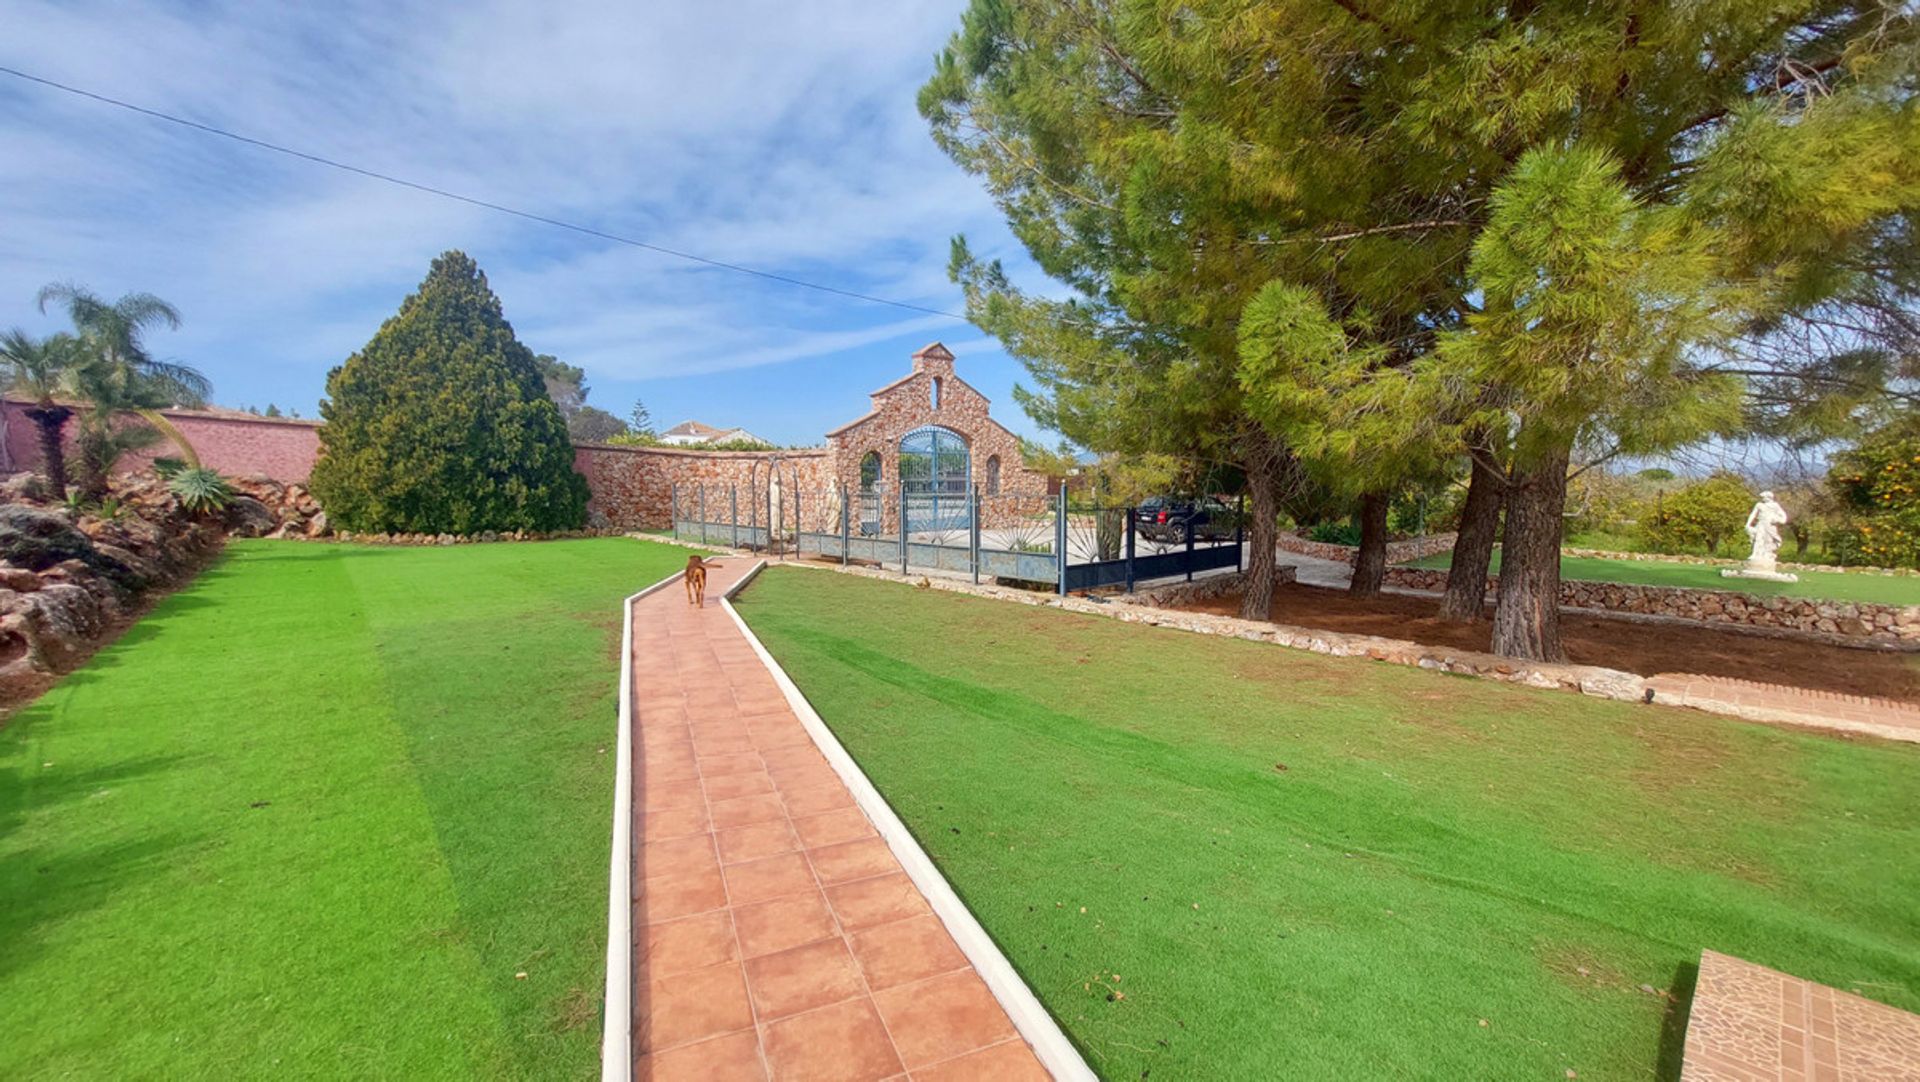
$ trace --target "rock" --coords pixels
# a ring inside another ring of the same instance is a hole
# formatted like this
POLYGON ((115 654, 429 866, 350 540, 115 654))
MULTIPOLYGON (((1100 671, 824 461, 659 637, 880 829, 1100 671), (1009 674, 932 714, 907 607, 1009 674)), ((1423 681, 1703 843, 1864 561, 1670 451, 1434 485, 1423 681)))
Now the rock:
POLYGON ((16 504, 0 506, 0 557, 12 565, 38 571, 46 569, 70 559, 97 560, 93 542, 63 515, 16 504))
POLYGON ((280 524, 278 518, 263 502, 252 496, 237 494, 225 512, 224 520, 230 533, 237 537, 261 537, 273 532, 280 524))
POLYGON ((0 496, 11 502, 42 499, 47 491, 44 482, 38 475, 30 472, 16 473, 0 482, 0 496))
POLYGON ((55 582, 34 593, 18 595, 18 612, 26 617, 29 652, 34 659, 34 667, 46 671, 54 671, 62 664, 83 650, 105 628, 98 600, 81 586, 55 582))
POLYGON ((41 579, 32 572, 24 569, 12 567, 0 567, 0 586, 12 591, 30 592, 40 589, 41 579))
POLYGON ((164 577, 162 569, 157 562, 121 547, 101 542, 95 549, 102 555, 113 560, 127 569, 134 584, 143 585, 156 581, 164 577))
POLYGON ((1620 701, 1637 701, 1642 699, 1646 685, 1643 677, 1634 673, 1598 667, 1582 666, 1578 668, 1577 684, 1581 692, 1590 696, 1613 699, 1620 701))
POLYGON ((306 524, 305 532, 308 537, 317 537, 324 536, 330 532, 330 526, 327 514, 322 510, 317 510, 306 524))

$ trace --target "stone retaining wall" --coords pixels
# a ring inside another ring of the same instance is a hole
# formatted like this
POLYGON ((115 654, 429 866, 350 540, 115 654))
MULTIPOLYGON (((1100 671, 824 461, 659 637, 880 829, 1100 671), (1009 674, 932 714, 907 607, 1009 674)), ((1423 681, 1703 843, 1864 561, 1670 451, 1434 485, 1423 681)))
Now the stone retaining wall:
MULTIPOLYGON (((1245 571, 1207 575, 1188 582, 1181 582, 1138 591, 1120 597, 1130 603, 1161 608, 1177 608, 1241 592, 1245 586, 1247 575, 1245 571)), ((1275 569, 1275 585, 1296 582, 1297 569, 1291 566, 1282 566, 1275 569)))
MULTIPOLYGON (((1881 642, 1920 643, 1920 606, 1901 606, 1777 596, 1765 597, 1737 592, 1574 580, 1561 581, 1560 605, 1569 607, 1669 617, 1689 620, 1810 633, 1881 642)), ((1441 569, 1390 567, 1385 575, 1387 584, 1415 590, 1438 591, 1445 589, 1449 573, 1441 569)), ((1489 598, 1495 595, 1497 576, 1490 578, 1489 598)))
MULTIPOLYGON (((1357 547, 1324 542, 1316 542, 1299 534, 1283 531, 1276 537, 1276 546, 1279 550, 1299 555, 1339 562, 1352 566, 1357 553, 1357 547)), ((1389 565, 1418 560, 1439 553, 1450 552, 1454 546, 1456 534, 1450 532, 1391 542, 1386 545, 1386 561, 1389 565)))

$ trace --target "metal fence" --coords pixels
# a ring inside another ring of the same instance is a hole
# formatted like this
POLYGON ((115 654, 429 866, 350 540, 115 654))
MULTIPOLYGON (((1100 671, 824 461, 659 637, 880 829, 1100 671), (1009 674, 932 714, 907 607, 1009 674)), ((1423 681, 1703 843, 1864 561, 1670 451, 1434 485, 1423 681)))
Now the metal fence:
POLYGON ((1242 566, 1242 525, 1239 509, 1213 500, 1209 517, 1169 515, 1168 505, 1114 506, 1070 504, 1065 494, 902 491, 881 486, 869 490, 805 489, 768 478, 744 485, 676 485, 672 493, 674 538, 777 555, 872 565, 907 573, 931 571, 1041 585, 1063 594, 1117 585, 1131 591, 1136 583, 1242 566))

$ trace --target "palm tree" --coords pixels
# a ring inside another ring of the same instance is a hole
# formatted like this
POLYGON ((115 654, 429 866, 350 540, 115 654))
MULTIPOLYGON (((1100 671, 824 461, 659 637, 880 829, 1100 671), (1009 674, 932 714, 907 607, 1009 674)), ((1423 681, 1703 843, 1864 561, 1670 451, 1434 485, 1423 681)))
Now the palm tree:
POLYGON ((179 312, 167 302, 149 293, 130 293, 109 304, 83 286, 54 283, 39 290, 38 305, 43 313, 51 303, 64 307, 91 359, 105 366, 128 395, 146 402, 147 407, 203 405, 212 387, 206 377, 193 367, 159 360, 149 353, 143 340, 146 330, 157 323, 176 330, 180 323, 179 312))
POLYGON ((44 313, 50 304, 64 307, 75 329, 75 340, 83 358, 74 384, 93 405, 93 413, 85 423, 87 488, 94 498, 104 494, 105 476, 120 453, 152 441, 138 432, 157 429, 177 444, 188 463, 198 463, 197 455, 181 433, 158 412, 166 406, 203 406, 212 386, 204 375, 190 366, 159 360, 146 349, 144 333, 155 324, 177 329, 181 316, 171 304, 149 293, 131 293, 110 304, 80 285, 55 283, 45 287, 38 293, 38 305, 44 313), (115 435, 111 416, 122 411, 140 414, 153 429, 129 429, 124 437, 115 435))
POLYGON ((0 365, 4 365, 7 390, 33 401, 24 413, 36 425, 42 456, 43 475, 52 499, 59 500, 65 497, 66 481, 63 430, 74 411, 55 398, 72 394, 74 379, 84 360, 78 341, 68 334, 56 334, 37 341, 16 327, 0 337, 0 365))
POLYGON ((123 414, 144 414, 151 399, 129 395, 117 371, 100 362, 82 364, 73 374, 73 388, 90 406, 80 417, 74 445, 76 456, 75 481, 81 498, 94 503, 108 495, 108 479, 113 467, 124 454, 149 447, 163 438, 160 430, 146 423, 123 420, 123 414))

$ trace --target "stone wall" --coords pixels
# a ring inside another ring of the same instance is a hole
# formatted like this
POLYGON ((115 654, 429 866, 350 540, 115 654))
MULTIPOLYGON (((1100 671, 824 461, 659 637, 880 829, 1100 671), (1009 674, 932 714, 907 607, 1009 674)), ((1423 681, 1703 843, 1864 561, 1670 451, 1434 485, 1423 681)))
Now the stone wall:
MULTIPOLYGON (((1353 546, 1314 541, 1296 533, 1282 531, 1277 535, 1276 548, 1285 552, 1352 565, 1358 550, 1353 546)), ((1387 546, 1386 559, 1389 565, 1422 559, 1439 553, 1450 552, 1454 546, 1456 534, 1450 532, 1390 542, 1387 546)))
MULTIPOLYGON (((1573 580, 1562 580, 1560 603, 1568 607, 1631 613, 1885 642, 1920 643, 1920 606, 1901 606, 1777 596, 1765 597, 1736 592, 1573 580)), ((1427 591, 1444 590, 1448 577, 1446 570, 1392 567, 1385 573, 1388 585, 1427 591)), ((1489 598, 1497 591, 1497 576, 1491 579, 1489 598)))
MULTIPOLYGON (((765 500, 771 463, 780 463, 783 488, 809 494, 826 491, 830 482, 830 453, 825 449, 772 452, 714 452, 655 447, 631 447, 581 443, 576 446, 575 469, 587 479, 592 494, 589 503, 589 522, 633 529, 665 529, 671 526, 671 498, 676 484, 690 495, 701 486, 706 487, 710 521, 726 521, 720 502, 730 490, 739 493, 742 521, 747 520, 746 500, 765 500)), ((782 494, 787 514, 791 514, 791 495, 782 494)))
MULTIPOLYGON (((1155 607, 1173 609, 1241 592, 1245 586, 1248 573, 1244 571, 1205 575, 1190 582, 1181 582, 1121 595, 1122 599, 1130 603, 1155 607)), ((1279 585, 1296 581, 1297 569, 1291 566, 1283 566, 1275 568, 1275 584, 1279 585)))
MULTIPOLYGON (((166 410, 161 414, 183 433, 205 465, 230 476, 263 476, 286 484, 306 481, 319 454, 319 421, 284 418, 268 418, 226 411, 166 410)), ((0 402, 0 472, 37 469, 40 459, 36 426, 25 416, 26 403, 8 399, 0 402)), ((130 474, 147 469, 154 458, 178 455, 172 443, 162 442, 147 450, 124 456, 117 471, 130 474)), ((78 427, 70 422, 67 431, 69 449, 78 427)))
MULTIPOLYGON (((830 477, 826 449, 778 452, 720 452, 576 444, 575 467, 588 481, 592 496, 588 506, 593 523, 635 529, 665 529, 670 523, 670 494, 675 484, 748 485, 752 477, 764 493, 769 460, 780 459, 787 483, 824 491, 830 477)), ((265 417, 219 411, 167 410, 162 414, 187 437, 204 464, 230 477, 273 481, 284 485, 305 483, 320 452, 319 421, 265 417)), ((36 469, 40 461, 36 429, 24 413, 26 403, 5 399, 0 402, 0 473, 36 469)), ((144 452, 123 457, 117 472, 131 474, 147 470, 154 458, 176 454, 172 444, 163 442, 144 452)), ((77 426, 68 424, 69 447, 77 426)))

